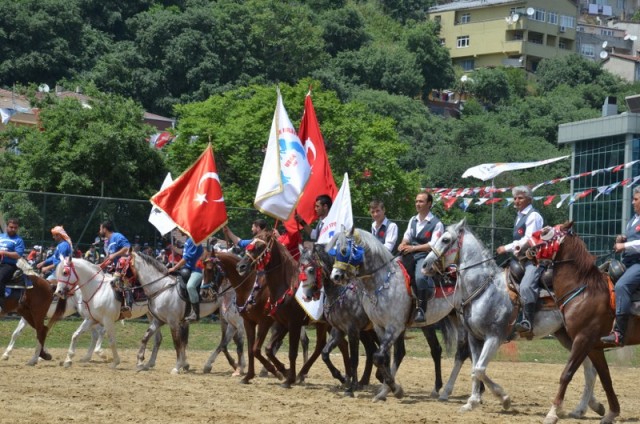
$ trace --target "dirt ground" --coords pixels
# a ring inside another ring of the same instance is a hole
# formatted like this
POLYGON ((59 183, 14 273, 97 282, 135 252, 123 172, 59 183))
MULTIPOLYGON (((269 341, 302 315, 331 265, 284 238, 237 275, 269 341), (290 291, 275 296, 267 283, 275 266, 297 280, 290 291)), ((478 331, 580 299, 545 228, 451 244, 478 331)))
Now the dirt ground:
MULTIPOLYGON (((135 370, 135 352, 131 350, 120 351, 122 362, 115 371, 102 362, 76 363, 69 369, 63 369, 59 364, 66 352, 62 349, 53 349, 54 360, 29 367, 24 365, 31 356, 32 349, 17 349, 9 361, 0 361, 0 423, 50 423, 63 422, 98 423, 328 423, 540 423, 546 414, 556 389, 562 365, 498 362, 490 364, 489 373, 512 397, 512 409, 503 412, 497 399, 487 393, 480 407, 472 412, 460 413, 459 409, 465 402, 470 389, 470 364, 465 364, 451 399, 446 403, 429 398, 433 379, 433 367, 430 359, 406 358, 397 375, 407 395, 402 399, 389 398, 386 402, 372 403, 371 399, 378 389, 378 384, 370 386, 352 398, 345 398, 338 382, 332 379, 323 363, 314 365, 305 383, 290 389, 282 389, 275 378, 256 378, 251 385, 241 385, 224 358, 218 357, 211 374, 202 374, 202 367, 209 352, 189 351, 189 359, 193 372, 179 375, 169 375, 175 361, 172 351, 161 350, 156 369, 138 374, 135 370)), ((618 422, 640 422, 640 403, 638 399, 638 369, 618 367, 611 369, 622 412, 618 422)), ((580 371, 570 386, 566 398, 567 412, 575 406, 582 388, 583 378, 580 371)), ((563 423, 599 422, 599 417, 590 410, 584 420, 562 419, 563 423)), ((453 364, 448 358, 442 363, 447 376, 453 364)), ((596 396, 601 400, 605 399, 598 381, 596 396)))

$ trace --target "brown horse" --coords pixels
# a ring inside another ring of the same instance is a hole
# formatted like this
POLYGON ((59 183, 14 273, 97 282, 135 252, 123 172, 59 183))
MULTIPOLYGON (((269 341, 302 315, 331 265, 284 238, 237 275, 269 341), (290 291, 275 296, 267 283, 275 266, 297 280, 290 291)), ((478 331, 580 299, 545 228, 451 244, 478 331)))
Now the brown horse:
MULTIPOLYGON (((257 234, 247 247, 247 252, 245 256, 237 265, 238 272, 242 275, 246 275, 250 272, 257 271, 256 290, 261 291, 268 287, 270 297, 266 306, 266 313, 274 318, 278 325, 273 339, 267 349, 267 356, 280 372, 287 376, 282 386, 288 389, 296 380, 296 361, 302 326, 309 324, 309 318, 295 298, 295 292, 298 282, 298 266, 296 262, 283 245, 277 241, 277 237, 273 231, 263 231, 257 234), (273 346, 277 345, 289 332, 289 369, 276 358, 273 346)), ((316 347, 308 360, 303 366, 297 380, 302 381, 315 361, 319 357, 326 342, 329 326, 325 323, 316 323, 317 333, 316 347)), ((344 343, 342 347, 345 366, 349 363, 344 343)))
MULTIPOLYGON (((49 330, 59 319, 63 317, 66 307, 66 299, 59 300, 54 314, 49 320, 48 325, 44 325, 47 313, 53 299, 53 290, 55 287, 50 286, 48 281, 38 276, 24 259, 18 260, 18 266, 23 272, 25 277, 31 281, 33 288, 29 289, 20 288, 14 289, 11 295, 5 299, 0 312, 0 316, 4 316, 8 313, 15 312, 26 320, 36 331, 38 343, 36 347, 34 355, 26 364, 32 366, 36 364, 39 357, 45 360, 51 360, 52 356, 45 350, 45 341, 49 330)), ((12 281, 7 286, 12 287, 12 281)))
MULTIPOLYGON (((608 277, 599 270, 595 263, 595 257, 589 253, 584 242, 570 230, 574 222, 568 221, 553 228, 547 227, 542 230, 543 234, 554 231, 553 237, 537 246, 538 252, 545 250, 555 254, 552 260, 553 265, 553 285, 559 309, 563 314, 567 332, 573 342, 568 362, 561 375, 559 388, 551 408, 544 421, 545 424, 555 424, 563 402, 567 387, 577 369, 588 355, 595 367, 607 397, 609 409, 602 419, 600 423, 612 423, 620 412, 619 402, 614 391, 610 374, 603 348, 607 347, 600 342, 600 338, 611 331, 614 315, 611 301, 608 277)), ((625 344, 631 345, 640 343, 639 320, 635 316, 630 322, 625 344)))

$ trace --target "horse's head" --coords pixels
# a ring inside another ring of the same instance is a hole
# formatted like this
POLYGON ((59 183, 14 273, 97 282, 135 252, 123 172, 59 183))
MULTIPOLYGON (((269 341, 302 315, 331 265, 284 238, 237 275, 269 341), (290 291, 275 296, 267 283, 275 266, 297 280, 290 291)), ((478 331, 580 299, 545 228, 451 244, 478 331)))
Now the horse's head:
POLYGON ((254 237, 246 248, 245 256, 239 261, 236 267, 238 273, 242 276, 246 275, 250 269, 254 268, 259 271, 263 270, 269 263, 271 259, 271 252, 276 239, 272 231, 261 231, 254 237))
POLYGON ((437 273, 444 274, 448 264, 453 264, 458 265, 460 248, 466 226, 466 219, 462 219, 459 223, 449 226, 433 245, 432 249, 423 262, 422 271, 426 276, 432 276, 437 273))
POLYGON ((302 296, 304 301, 309 301, 319 297, 322 286, 322 264, 319 255, 324 248, 321 244, 311 247, 306 246, 302 248, 299 263, 300 272, 299 275, 299 280, 302 291, 302 296))
POLYGON ((54 295, 62 299, 67 298, 68 294, 74 292, 79 282, 79 277, 71 256, 60 261, 56 268, 55 272, 57 283, 54 295))
POLYGON ((223 281, 226 276, 219 259, 215 256, 215 252, 212 252, 211 256, 207 257, 203 262, 204 266, 203 271, 203 279, 201 289, 201 295, 204 298, 209 298, 214 299, 220 290, 223 281))
POLYGON ((361 231, 352 228, 350 232, 342 231, 335 235, 326 247, 327 252, 336 259, 330 276, 331 280, 338 284, 346 284, 349 278, 355 276, 358 272, 359 267, 363 265, 365 257, 364 252, 364 248, 362 245, 361 231))

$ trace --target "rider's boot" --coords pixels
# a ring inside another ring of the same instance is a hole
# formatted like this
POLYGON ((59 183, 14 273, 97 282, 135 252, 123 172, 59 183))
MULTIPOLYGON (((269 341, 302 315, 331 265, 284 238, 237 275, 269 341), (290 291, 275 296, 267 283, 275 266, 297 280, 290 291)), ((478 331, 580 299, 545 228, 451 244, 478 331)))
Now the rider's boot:
POLYGON ((426 316, 428 297, 427 299, 428 290, 422 289, 417 289, 417 306, 415 315, 414 322, 418 323, 422 323, 426 322, 426 316))
POLYGON ((626 332, 627 327, 629 318, 629 314, 622 314, 620 315, 616 315, 615 323, 613 331, 607 336, 600 338, 601 342, 615 345, 620 347, 624 346, 624 336, 626 332))
POLYGON ((192 309, 191 308, 191 312, 186 318, 185 316, 185 321, 191 322, 200 320, 200 307, 199 303, 191 303, 192 309))
POLYGON ((523 308, 523 317, 521 321, 517 323, 515 327, 516 331, 521 332, 533 332, 533 324, 535 315, 536 307, 536 303, 526 303, 523 308))
POLYGON ((121 315, 125 318, 130 318, 132 315, 133 293, 130 287, 125 284, 123 290, 124 290, 123 297, 123 304, 121 310, 121 315))

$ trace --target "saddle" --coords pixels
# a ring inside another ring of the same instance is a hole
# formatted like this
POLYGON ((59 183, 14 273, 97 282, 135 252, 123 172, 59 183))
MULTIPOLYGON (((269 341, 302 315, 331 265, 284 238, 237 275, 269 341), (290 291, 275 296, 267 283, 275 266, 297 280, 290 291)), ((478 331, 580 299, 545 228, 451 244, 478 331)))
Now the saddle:
MULTIPOLYGON (((182 273, 183 269, 175 273, 171 273, 176 277, 177 287, 177 291, 180 298, 187 303, 187 315, 190 311, 191 305, 190 300, 187 289, 187 283, 191 272, 186 273, 182 273)), ((218 298, 208 298, 210 297, 203 298, 200 292, 200 288, 202 284, 201 282, 198 286, 198 295, 200 303, 209 303, 214 302, 218 298)))
POLYGON ((5 286, 6 290, 5 297, 9 296, 11 292, 11 289, 23 290, 27 288, 32 288, 33 284, 31 280, 27 277, 22 270, 18 268, 14 273, 12 277, 9 281, 5 286))

